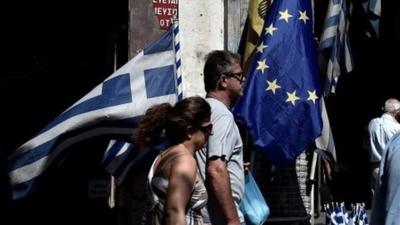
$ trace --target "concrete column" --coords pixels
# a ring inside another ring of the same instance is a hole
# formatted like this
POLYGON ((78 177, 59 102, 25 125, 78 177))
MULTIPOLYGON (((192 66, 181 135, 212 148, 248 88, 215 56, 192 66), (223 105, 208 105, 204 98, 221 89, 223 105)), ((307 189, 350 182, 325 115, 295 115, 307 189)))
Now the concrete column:
POLYGON ((220 50, 224 49, 224 0, 197 0, 193 1, 187 0, 181 0, 179 6, 179 19, 181 34, 181 50, 183 83, 183 89, 185 97, 196 95, 205 96, 202 68, 203 69, 205 55, 212 50, 218 49, 220 50))

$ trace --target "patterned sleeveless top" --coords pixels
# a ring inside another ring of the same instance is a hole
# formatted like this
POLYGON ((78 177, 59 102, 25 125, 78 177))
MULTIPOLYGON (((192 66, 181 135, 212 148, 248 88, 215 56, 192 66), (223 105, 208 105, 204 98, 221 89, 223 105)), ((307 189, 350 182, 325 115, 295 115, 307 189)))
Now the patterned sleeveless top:
MULTIPOLYGON (((154 173, 155 163, 159 157, 157 157, 154 161, 149 172, 148 177, 148 186, 150 202, 151 207, 146 211, 148 211, 145 216, 145 225, 160 225, 165 224, 164 217, 163 213, 168 186, 168 181, 162 172, 154 173)), ((191 197, 186 207, 186 225, 202 225, 203 221, 201 211, 202 208, 206 206, 208 196, 206 189, 198 171, 197 170, 197 174, 195 184, 193 188, 191 197)))

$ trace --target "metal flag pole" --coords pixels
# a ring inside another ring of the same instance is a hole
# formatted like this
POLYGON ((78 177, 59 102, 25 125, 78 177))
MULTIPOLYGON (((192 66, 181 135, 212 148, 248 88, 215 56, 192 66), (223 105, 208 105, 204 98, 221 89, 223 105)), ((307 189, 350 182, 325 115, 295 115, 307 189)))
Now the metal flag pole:
POLYGON ((176 73, 176 78, 177 96, 177 100, 179 101, 183 99, 183 81, 181 64, 180 47, 180 39, 179 26, 179 22, 178 15, 179 3, 177 6, 178 8, 175 15, 174 14, 173 23, 173 32, 175 57, 176 73))

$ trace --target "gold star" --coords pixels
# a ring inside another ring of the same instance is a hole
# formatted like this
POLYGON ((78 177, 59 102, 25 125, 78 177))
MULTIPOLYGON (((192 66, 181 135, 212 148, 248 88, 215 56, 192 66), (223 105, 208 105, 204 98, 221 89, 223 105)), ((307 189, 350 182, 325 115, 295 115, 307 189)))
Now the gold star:
POLYGON ((284 12, 280 11, 279 12, 280 15, 279 20, 283 19, 284 20, 288 23, 289 18, 294 16, 292 16, 292 15, 288 13, 288 9, 287 8, 284 12))
POLYGON ((306 15, 306 10, 302 11, 304 12, 300 11, 299 10, 300 15, 299 20, 303 20, 303 21, 306 25, 307 20, 311 19, 306 15))
POLYGON ((301 99, 297 96, 296 95, 296 90, 291 93, 287 92, 288 98, 287 97, 286 102, 290 102, 294 105, 293 106, 295 105, 295 101, 301 99))
POLYGON ((263 41, 257 48, 257 52, 263 53, 263 50, 269 46, 263 44, 265 43, 263 41))
POLYGON ((266 33, 271 35, 272 36, 274 31, 278 29, 279 28, 274 27, 272 23, 266 28, 265 29, 266 33))
POLYGON ((278 89, 282 87, 277 84, 277 80, 276 79, 271 82, 267 80, 268 86, 266 90, 266 91, 270 90, 271 91, 275 94, 277 88, 278 89))
POLYGON ((268 68, 270 67, 266 64, 266 60, 265 59, 262 61, 257 61, 258 65, 259 66, 255 69, 259 70, 263 71, 261 72, 264 73, 264 71, 267 67, 268 68))
POLYGON ((318 100, 318 96, 316 94, 316 90, 312 91, 313 92, 309 91, 308 90, 309 97, 306 99, 309 100, 313 101, 314 105, 317 98, 318 100))

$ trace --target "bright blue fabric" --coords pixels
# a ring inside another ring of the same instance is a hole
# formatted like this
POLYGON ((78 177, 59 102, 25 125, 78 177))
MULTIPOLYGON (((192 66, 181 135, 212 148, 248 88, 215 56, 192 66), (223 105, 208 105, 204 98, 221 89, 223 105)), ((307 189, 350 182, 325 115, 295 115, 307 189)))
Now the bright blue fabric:
POLYGON ((258 186, 251 173, 252 172, 248 172, 245 176, 245 189, 243 198, 240 205, 240 209, 243 214, 245 219, 246 225, 260 225, 264 223, 268 217, 270 213, 269 207, 268 206, 258 186))
POLYGON ((376 185, 376 191, 374 197, 372 210, 371 217, 371 225, 396 225, 400 224, 400 162, 399 164, 400 156, 400 133, 396 133, 390 140, 387 145, 380 165, 379 178, 376 185))
POLYGON ((254 56, 243 92, 243 96, 239 99, 233 110, 235 116, 246 124, 256 147, 276 165, 283 165, 295 159, 321 135, 322 123, 320 105, 321 92, 315 42, 312 30, 312 13, 310 0, 304 1, 295 0, 291 1, 275 0, 271 6, 265 19, 265 24, 260 40, 258 50, 254 56), (285 20, 279 15, 286 11, 293 16, 285 20), (304 20, 299 20, 299 12, 303 13, 304 20))

